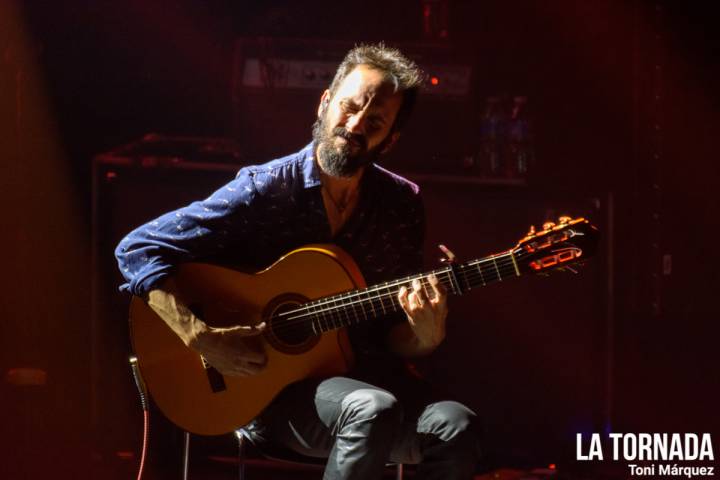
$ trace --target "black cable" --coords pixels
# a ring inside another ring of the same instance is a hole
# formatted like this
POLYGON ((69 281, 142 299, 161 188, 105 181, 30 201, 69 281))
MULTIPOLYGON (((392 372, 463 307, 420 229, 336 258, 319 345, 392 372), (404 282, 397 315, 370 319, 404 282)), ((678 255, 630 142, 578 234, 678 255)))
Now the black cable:
POLYGON ((135 382, 138 391, 143 412, 144 425, 143 430, 143 444, 138 471, 137 480, 141 480, 144 468, 147 451, 149 432, 149 419, 148 396, 145 383, 140 374, 137 357, 133 355, 129 359, 130 364, 135 382))

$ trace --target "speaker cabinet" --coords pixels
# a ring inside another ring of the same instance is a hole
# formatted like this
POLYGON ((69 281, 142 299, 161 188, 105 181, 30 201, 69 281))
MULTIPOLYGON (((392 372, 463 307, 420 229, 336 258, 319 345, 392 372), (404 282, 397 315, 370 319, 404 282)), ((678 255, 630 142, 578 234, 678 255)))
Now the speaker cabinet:
MULTIPOLYGON (((114 248, 123 237, 133 229, 163 213, 208 196, 217 188, 234 178, 239 165, 204 165, 179 159, 165 160, 152 157, 120 157, 112 155, 101 155, 94 159, 93 178, 93 304, 92 327, 92 423, 94 434, 94 478, 128 478, 136 471, 142 436, 142 414, 137 393, 127 360, 131 352, 127 317, 130 295, 117 289, 124 281, 118 269, 114 256, 114 248)), ((151 443, 148 474, 156 470, 154 478, 163 478, 171 472, 177 472, 174 478, 179 477, 181 442, 180 433, 170 426, 158 411, 152 411, 151 416, 151 443)), ((233 449, 231 440, 226 448, 233 449)))

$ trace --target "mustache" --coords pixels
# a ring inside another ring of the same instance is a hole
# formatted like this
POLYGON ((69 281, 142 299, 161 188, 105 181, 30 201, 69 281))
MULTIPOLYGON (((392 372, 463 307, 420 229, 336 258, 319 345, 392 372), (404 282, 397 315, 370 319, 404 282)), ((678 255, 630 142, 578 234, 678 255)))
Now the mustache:
POLYGON ((348 132, 345 128, 341 127, 335 127, 332 131, 333 135, 343 138, 348 141, 353 141, 359 145, 363 150, 367 150, 367 142, 366 138, 362 135, 358 134, 352 134, 348 132))

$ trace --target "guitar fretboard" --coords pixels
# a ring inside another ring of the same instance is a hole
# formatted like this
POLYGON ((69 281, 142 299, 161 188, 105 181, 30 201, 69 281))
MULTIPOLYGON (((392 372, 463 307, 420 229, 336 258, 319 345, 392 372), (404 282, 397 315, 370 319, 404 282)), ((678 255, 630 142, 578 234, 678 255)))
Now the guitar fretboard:
POLYGON ((311 301, 291 310, 279 313, 273 322, 275 330, 296 329, 318 335, 325 332, 356 324, 402 310, 397 297, 399 289, 404 286, 410 290, 415 279, 420 282, 428 298, 434 298, 433 288, 426 278, 432 272, 449 293, 459 295, 471 289, 521 275, 513 251, 503 253, 470 261, 462 264, 449 265, 439 269, 372 286, 364 289, 355 290, 311 301))

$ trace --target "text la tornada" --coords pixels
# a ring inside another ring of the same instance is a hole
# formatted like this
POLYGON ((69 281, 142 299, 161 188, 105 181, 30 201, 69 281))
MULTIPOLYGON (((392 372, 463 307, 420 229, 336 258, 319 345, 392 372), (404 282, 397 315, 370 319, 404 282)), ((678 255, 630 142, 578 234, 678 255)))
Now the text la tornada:
MULTIPOLYGON (((654 433, 610 433, 608 436, 613 460, 640 461, 638 460, 655 461, 695 461, 714 460, 713 446, 710 433, 701 434, 687 433, 682 434, 654 433)), ((576 440, 576 459, 581 461, 598 460, 605 460, 605 454, 600 433, 593 433, 589 439, 583 439, 583 435, 578 432, 576 440)))

